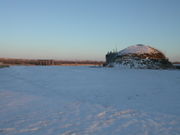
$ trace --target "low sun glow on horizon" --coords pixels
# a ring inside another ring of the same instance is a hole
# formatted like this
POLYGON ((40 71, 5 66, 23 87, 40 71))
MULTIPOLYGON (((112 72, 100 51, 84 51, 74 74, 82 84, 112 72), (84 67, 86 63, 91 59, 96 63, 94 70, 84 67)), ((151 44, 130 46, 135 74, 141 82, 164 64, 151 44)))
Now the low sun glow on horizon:
POLYGON ((161 51, 172 61, 180 61, 180 37, 179 39, 180 31, 180 0, 150 0, 136 0, 138 1, 130 0, 86 0, 88 1, 80 0, 75 1, 73 0, 33 0, 29 1, 19 0, 0 1, 0 14, 1 18, 0 27, 0 57, 39 59, 50 59, 73 60, 93 60, 104 61, 107 52, 117 48, 118 52, 119 51, 129 46, 141 43, 147 45, 149 45, 161 51))

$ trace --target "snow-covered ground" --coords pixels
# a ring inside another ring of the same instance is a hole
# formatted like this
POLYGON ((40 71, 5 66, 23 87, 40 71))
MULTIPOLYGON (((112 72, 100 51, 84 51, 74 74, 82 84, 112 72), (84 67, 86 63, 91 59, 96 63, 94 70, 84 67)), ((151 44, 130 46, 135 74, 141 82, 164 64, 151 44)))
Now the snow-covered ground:
POLYGON ((39 66, 30 67, 22 66, 15 66, 13 67, 0 69, 0 135, 180 135, 180 70, 144 70, 130 69, 108 68, 93 68, 81 66, 77 67, 39 66))
POLYGON ((130 46, 124 49, 119 52, 118 51, 118 55, 122 55, 135 54, 155 54, 162 53, 160 51, 156 49, 146 45, 140 44, 136 44, 138 45, 130 46))

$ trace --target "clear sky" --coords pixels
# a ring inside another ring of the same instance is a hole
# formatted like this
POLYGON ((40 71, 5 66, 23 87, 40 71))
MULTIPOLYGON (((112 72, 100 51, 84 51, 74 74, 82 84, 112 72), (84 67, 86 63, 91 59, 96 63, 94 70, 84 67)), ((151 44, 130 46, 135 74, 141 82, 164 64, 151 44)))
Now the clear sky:
POLYGON ((150 45, 162 51, 173 61, 180 60, 180 0, 0 0, 0 57, 30 58, 76 60, 105 60, 105 54, 110 51, 116 48, 120 50, 132 45, 140 44, 138 43, 150 45))

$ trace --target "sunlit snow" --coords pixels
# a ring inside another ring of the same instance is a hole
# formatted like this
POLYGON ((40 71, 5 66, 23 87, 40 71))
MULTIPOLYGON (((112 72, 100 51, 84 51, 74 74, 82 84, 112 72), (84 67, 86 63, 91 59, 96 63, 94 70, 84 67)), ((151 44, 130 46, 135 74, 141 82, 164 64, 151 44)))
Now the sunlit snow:
POLYGON ((155 54, 160 52, 160 51, 153 48, 149 46, 139 44, 137 45, 131 46, 124 49, 119 52, 118 55, 135 54, 155 54))
POLYGON ((109 68, 94 68, 81 66, 77 67, 41 66, 28 67, 24 66, 15 66, 8 68, 0 69, 0 135, 83 135, 180 135, 180 70, 143 70, 131 69, 109 68))

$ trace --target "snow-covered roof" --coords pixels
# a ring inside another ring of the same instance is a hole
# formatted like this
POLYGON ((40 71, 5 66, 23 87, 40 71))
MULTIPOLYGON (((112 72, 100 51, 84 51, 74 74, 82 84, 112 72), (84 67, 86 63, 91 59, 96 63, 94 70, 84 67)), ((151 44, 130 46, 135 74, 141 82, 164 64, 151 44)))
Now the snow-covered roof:
POLYGON ((138 45, 131 46, 124 49, 118 52, 118 55, 135 54, 153 54, 162 53, 156 49, 153 48, 149 46, 140 44, 136 44, 138 45))

